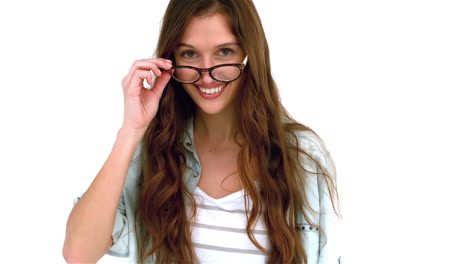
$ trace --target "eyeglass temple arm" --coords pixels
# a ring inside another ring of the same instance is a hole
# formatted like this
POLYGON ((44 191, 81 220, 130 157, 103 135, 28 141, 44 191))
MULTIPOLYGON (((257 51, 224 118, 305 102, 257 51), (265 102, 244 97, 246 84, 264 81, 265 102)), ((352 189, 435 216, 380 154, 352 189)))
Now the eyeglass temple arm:
POLYGON ((248 57, 247 54, 245 58, 242 63, 243 65, 244 63, 244 67, 247 63, 248 61, 248 57))

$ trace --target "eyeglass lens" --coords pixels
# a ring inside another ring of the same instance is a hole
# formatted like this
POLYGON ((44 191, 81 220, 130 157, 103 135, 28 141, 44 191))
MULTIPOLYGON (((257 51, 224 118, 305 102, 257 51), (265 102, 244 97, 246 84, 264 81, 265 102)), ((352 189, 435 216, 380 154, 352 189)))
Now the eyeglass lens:
MULTIPOLYGON (((222 66, 216 68, 211 71, 211 76, 215 79, 219 81, 223 81, 227 82, 238 78, 241 73, 240 67, 234 66, 222 66)), ((183 82, 194 82, 198 80, 200 76, 200 74, 196 69, 186 68, 182 68, 176 68, 173 73, 173 77, 177 80, 183 82)))

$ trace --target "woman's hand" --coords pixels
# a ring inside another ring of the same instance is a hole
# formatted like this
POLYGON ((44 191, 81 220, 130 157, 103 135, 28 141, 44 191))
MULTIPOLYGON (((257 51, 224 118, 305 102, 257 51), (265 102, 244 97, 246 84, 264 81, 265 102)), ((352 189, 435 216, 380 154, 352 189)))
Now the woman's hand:
POLYGON ((122 84, 124 95, 124 121, 122 127, 128 129, 145 132, 149 124, 156 114, 158 109, 160 100, 164 89, 171 78, 170 72, 166 71, 161 71, 160 68, 165 69, 170 71, 172 67, 172 61, 160 58, 154 59, 144 59, 135 61, 132 66, 127 76, 123 77, 122 84), (143 82, 144 78, 154 88, 148 89, 143 87, 143 82), (155 84, 150 70, 157 76, 155 84))

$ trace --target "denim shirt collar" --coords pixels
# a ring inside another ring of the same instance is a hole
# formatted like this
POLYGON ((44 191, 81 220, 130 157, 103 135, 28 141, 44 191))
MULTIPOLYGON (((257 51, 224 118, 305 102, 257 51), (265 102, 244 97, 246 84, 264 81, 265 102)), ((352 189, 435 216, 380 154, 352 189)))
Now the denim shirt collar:
POLYGON ((198 156, 196 152, 194 138, 193 130, 194 126, 193 124, 194 120, 192 116, 187 122, 184 133, 181 139, 181 142, 187 151, 185 156, 186 160, 186 169, 184 173, 184 181, 186 185, 190 192, 192 192, 198 184, 200 178, 201 172, 201 165, 198 156))
POLYGON ((194 140, 192 139, 194 138, 193 131, 193 117, 190 117, 185 128, 185 130, 182 138, 181 141, 185 148, 191 152, 195 152, 194 140))

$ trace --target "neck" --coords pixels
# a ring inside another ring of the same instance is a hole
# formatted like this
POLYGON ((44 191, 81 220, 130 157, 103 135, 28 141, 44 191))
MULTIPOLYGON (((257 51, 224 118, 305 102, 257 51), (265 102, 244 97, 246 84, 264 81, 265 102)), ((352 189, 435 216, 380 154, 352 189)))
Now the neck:
POLYGON ((219 146, 232 143, 234 140, 234 135, 237 130, 238 126, 237 118, 235 114, 233 109, 229 111, 227 109, 221 113, 215 114, 207 114, 199 110, 197 112, 195 116, 194 123, 194 134, 196 138, 200 139, 200 141, 209 145, 217 145, 219 146))

